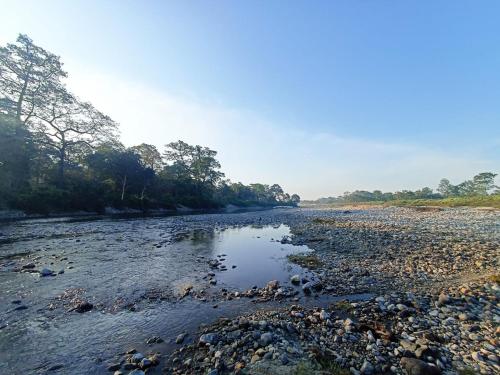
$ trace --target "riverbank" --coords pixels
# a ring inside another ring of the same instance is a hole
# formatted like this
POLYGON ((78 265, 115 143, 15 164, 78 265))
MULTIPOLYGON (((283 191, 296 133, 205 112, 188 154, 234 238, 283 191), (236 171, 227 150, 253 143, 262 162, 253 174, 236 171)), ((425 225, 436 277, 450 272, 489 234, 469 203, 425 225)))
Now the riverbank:
POLYGON ((473 207, 487 209, 500 209, 500 195, 479 196, 452 197, 440 199, 415 199, 401 200, 379 201, 355 202, 331 204, 319 204, 312 202, 307 202, 301 203, 301 207, 314 207, 318 208, 337 207, 355 207, 359 208, 379 206, 384 207, 396 206, 401 207, 473 207))
POLYGON ((125 217, 142 216, 146 217, 150 216, 173 215, 199 214, 206 213, 233 213, 255 211, 268 210, 274 208, 273 206, 238 206, 230 204, 224 207, 218 208, 192 208, 180 205, 175 209, 152 209, 144 211, 128 208, 119 209, 107 207, 104 212, 77 211, 61 212, 54 212, 46 214, 36 213, 29 213, 19 210, 0 210, 0 222, 5 221, 24 220, 46 218, 71 218, 88 217, 86 218, 125 217))

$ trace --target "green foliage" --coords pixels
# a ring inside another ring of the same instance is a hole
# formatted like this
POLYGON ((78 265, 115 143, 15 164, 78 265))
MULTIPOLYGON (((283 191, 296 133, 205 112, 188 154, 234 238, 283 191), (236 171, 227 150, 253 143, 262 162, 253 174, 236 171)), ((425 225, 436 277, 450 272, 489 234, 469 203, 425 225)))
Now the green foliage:
POLYGON ((398 206, 431 206, 454 207, 468 206, 473 207, 489 207, 500 208, 500 195, 490 195, 486 196, 472 196, 456 197, 452 197, 441 199, 425 200, 421 199, 413 200, 396 200, 391 202, 387 202, 386 204, 398 206))
POLYGON ((168 143, 162 156, 155 146, 143 143, 127 149, 116 139, 117 124, 90 103, 82 101, 68 91, 62 80, 67 77, 59 57, 34 44, 26 35, 20 35, 16 41, 0 48, 0 208, 17 208, 29 212, 44 213, 80 210, 103 212, 106 206, 146 210, 154 208, 174 208, 180 205, 196 208, 216 208, 228 204, 245 206, 258 205, 296 205, 301 199, 296 195, 290 196, 278 185, 253 184, 249 186, 224 181, 216 151, 197 145, 190 145, 182 141, 168 143))
MULTIPOLYGON (((341 205, 353 203, 369 203, 380 204, 386 202, 392 202, 390 203, 423 200, 440 200, 444 198, 459 197, 478 197, 482 196, 486 197, 500 194, 500 188, 494 184, 495 178, 497 174, 489 172, 483 172, 473 177, 473 180, 467 180, 457 185, 452 185, 448 179, 442 179, 439 183, 437 190, 438 193, 434 193, 433 190, 427 187, 415 191, 405 190, 394 192, 388 192, 384 193, 378 190, 372 192, 366 191, 345 192, 343 196, 336 197, 320 198, 312 203, 323 204, 341 205)), ((458 199, 445 202, 443 205, 466 205, 477 206, 481 199, 474 200, 464 199, 458 199), (458 203, 463 201, 465 204, 458 203)))

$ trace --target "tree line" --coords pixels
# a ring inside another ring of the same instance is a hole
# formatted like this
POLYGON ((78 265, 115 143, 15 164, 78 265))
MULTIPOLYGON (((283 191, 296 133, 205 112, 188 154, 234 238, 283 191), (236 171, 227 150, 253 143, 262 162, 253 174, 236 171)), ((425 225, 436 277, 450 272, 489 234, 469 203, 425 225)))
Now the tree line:
POLYGON ((383 202, 399 200, 432 199, 438 199, 454 197, 471 197, 475 196, 500 195, 500 188, 495 185, 495 178, 497 174, 490 172, 484 172, 476 175, 470 180, 467 180, 457 185, 453 185, 448 179, 441 179, 436 191, 428 187, 423 188, 415 191, 407 190, 392 192, 383 192, 379 190, 371 191, 357 190, 353 192, 345 192, 342 196, 334 197, 320 198, 314 203, 325 204, 352 203, 357 202, 383 202))
POLYGON ((277 184, 271 185, 234 183, 226 179, 216 158, 217 152, 208 148, 179 141, 166 144, 162 153, 153 145, 143 143, 132 147, 126 147, 119 141, 118 124, 91 104, 70 92, 64 82, 67 74, 59 57, 34 44, 28 36, 20 34, 16 41, 0 48, 0 208, 11 208, 34 212, 71 211, 80 210, 102 212, 106 207, 142 209, 175 208, 182 205, 194 208, 216 208, 231 204, 242 206, 298 205, 300 198, 297 194, 289 195, 277 184))

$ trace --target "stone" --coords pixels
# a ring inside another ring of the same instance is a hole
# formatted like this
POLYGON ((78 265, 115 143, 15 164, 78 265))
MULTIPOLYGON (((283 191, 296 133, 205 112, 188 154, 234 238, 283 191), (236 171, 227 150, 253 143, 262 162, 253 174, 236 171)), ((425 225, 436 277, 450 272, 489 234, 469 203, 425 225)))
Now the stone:
POLYGON ((366 359, 363 363, 362 367, 360 369, 360 373, 363 374, 370 375, 374 373, 374 368, 372 364, 368 361, 366 359))
POLYGON ((450 302, 450 298, 447 294, 443 293, 441 293, 438 298, 438 304, 440 305, 444 305, 449 303, 450 302))
POLYGON ((145 356, 141 353, 137 352, 138 353, 133 354, 131 358, 130 359, 132 363, 140 363, 144 357, 145 356))
POLYGON ((275 280, 274 280, 267 282, 266 289, 269 290, 275 290, 279 288, 279 281, 275 280))
POLYGON ((421 360, 415 358, 403 357, 400 362, 402 367, 405 369, 408 375, 441 375, 441 370, 437 367, 431 365, 421 360))
POLYGON ((320 319, 324 321, 329 319, 330 318, 330 314, 325 311, 326 310, 321 310, 320 314, 319 315, 320 319))
POLYGON ((107 367, 107 370, 110 371, 115 371, 119 370, 121 366, 120 363, 115 363, 117 364, 112 364, 107 367))
POLYGON ((217 333, 207 333, 202 335, 201 335, 199 339, 199 344, 203 344, 214 345, 219 341, 219 337, 217 333))
POLYGON ((280 356, 280 360, 283 365, 287 365, 289 363, 289 359, 287 355, 285 354, 287 353, 284 353, 280 356))
POLYGON ((187 333, 183 333, 179 334, 176 338, 175 343, 177 344, 181 344, 187 336, 187 333))
POLYGON ((43 268, 43 269, 39 271, 40 276, 42 277, 51 276, 53 275, 53 271, 47 268, 43 268))
POLYGON ((262 334, 260 338, 260 342, 262 346, 266 346, 270 344, 273 340, 273 336, 272 333, 268 332, 267 332, 263 334, 262 334))
POLYGON ((300 275, 296 274, 297 275, 293 275, 290 279, 291 283, 297 285, 301 284, 300 283, 300 275))
POLYGON ((75 311, 79 313, 84 313, 89 311, 93 309, 94 305, 88 302, 84 301, 79 303, 78 303, 76 307, 75 306, 75 311))
POLYGON ((147 358, 143 358, 140 363, 140 367, 144 369, 152 366, 152 362, 151 360, 147 358))

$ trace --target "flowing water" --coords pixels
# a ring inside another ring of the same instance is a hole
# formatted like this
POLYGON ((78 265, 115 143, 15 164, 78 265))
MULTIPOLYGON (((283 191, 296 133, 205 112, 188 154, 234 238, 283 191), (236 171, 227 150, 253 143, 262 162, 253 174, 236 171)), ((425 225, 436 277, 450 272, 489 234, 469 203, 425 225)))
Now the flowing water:
POLYGON ((200 324, 210 323, 222 316, 228 317, 262 308, 273 307, 275 303, 257 304, 246 298, 230 301, 217 301, 218 306, 191 297, 179 298, 187 284, 211 297, 223 288, 243 291, 253 286, 264 287, 269 280, 278 280, 285 286, 292 274, 306 275, 308 271, 288 262, 286 256, 293 253, 310 251, 307 247, 281 243, 289 234, 289 228, 283 224, 265 225, 234 225, 242 215, 201 215, 199 220, 182 217, 164 217, 125 219, 78 220, 72 219, 43 219, 1 224, 0 230, 0 374, 43 374, 47 373, 94 374, 106 373, 107 364, 116 362, 117 355, 133 347, 144 352, 153 351, 170 352, 176 345, 172 342, 180 332, 195 333, 200 324), (228 271, 216 271, 217 286, 208 286, 207 274, 211 271, 208 262, 212 259, 223 259, 228 271), (40 277, 38 273, 18 272, 21 268, 32 262, 36 270, 46 268, 54 271, 54 276, 40 277), (92 303, 95 309, 84 313, 71 311, 72 303, 83 300, 92 303), (166 342, 149 346, 144 342, 152 336, 161 336, 166 342))

